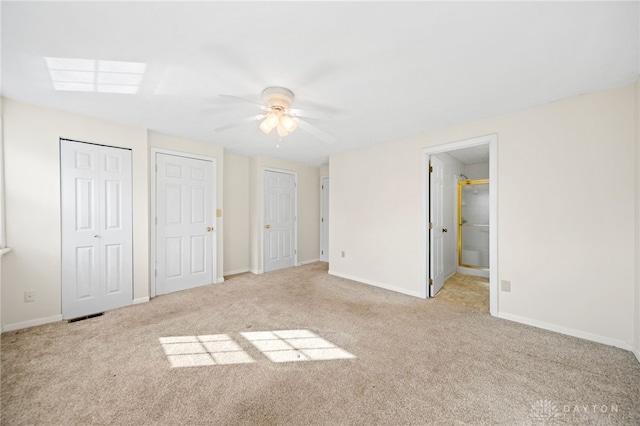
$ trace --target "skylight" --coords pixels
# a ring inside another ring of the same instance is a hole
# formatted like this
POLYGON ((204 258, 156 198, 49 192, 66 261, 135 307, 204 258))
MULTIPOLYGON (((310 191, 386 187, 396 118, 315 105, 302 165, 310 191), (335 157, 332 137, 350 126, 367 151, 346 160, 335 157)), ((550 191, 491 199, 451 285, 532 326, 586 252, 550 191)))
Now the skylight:
POLYGON ((50 76, 55 90, 62 91, 92 92, 126 94, 133 94, 137 93, 146 69, 145 63, 72 58, 45 57, 50 76))

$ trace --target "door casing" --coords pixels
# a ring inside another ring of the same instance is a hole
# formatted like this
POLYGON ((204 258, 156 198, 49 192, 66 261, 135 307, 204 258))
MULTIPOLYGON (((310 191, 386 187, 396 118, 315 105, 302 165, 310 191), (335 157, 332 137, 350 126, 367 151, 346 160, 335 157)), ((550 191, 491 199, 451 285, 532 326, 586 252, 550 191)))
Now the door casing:
POLYGON ((329 262, 329 205, 330 183, 330 178, 326 176, 321 177, 320 200, 321 207, 320 214, 321 221, 320 226, 320 261, 329 262))

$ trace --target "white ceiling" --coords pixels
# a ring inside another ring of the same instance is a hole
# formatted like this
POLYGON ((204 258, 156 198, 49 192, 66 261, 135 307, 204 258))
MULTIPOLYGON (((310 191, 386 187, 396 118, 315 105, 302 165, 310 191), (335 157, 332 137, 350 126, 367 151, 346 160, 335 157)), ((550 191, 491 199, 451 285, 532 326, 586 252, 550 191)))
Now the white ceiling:
POLYGON ((484 163, 490 160, 489 144, 484 144, 482 145, 477 145, 465 148, 450 151, 446 151, 449 155, 463 164, 467 165, 472 164, 484 163))
POLYGON ((462 123, 634 82, 639 73, 639 3, 633 2, 203 2, 13 2, 2 2, 2 94, 8 98, 142 127, 163 133, 223 146, 226 151, 246 155, 265 155, 315 165, 325 164, 332 153, 395 140, 462 123), (258 100, 263 88, 276 85, 290 88, 296 96, 293 106, 331 113, 332 120, 307 120, 337 140, 328 145, 299 129, 284 139, 277 149, 277 136, 262 134, 254 122, 220 133, 213 129, 261 112, 249 103, 235 102, 217 95, 226 94, 258 100), (44 57, 147 63, 137 95, 55 91, 44 57))

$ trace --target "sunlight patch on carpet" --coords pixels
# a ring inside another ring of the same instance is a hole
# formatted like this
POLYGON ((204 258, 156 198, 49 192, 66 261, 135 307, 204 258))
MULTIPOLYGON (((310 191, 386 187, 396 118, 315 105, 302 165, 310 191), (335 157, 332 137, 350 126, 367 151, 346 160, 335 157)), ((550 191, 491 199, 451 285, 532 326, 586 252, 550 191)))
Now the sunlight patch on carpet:
MULTIPOLYGON (((270 361, 276 363, 304 361, 319 361, 357 358, 352 354, 308 330, 278 330, 276 331, 242 332, 242 337, 248 341, 270 361)), ((217 334, 215 335, 183 336, 160 337, 159 341, 172 368, 254 363, 255 361, 234 339, 227 334, 217 334)))
POLYGON ((159 339, 166 356, 172 367, 191 367, 215 365, 255 363, 255 360, 238 345, 231 337, 226 334, 219 334, 217 335, 183 336, 162 337, 159 339))
POLYGON ((320 337, 308 330, 277 330, 279 331, 259 332, 244 332, 240 334, 252 344, 270 360, 277 363, 286 362, 349 359, 355 358, 354 355, 326 340, 320 337))

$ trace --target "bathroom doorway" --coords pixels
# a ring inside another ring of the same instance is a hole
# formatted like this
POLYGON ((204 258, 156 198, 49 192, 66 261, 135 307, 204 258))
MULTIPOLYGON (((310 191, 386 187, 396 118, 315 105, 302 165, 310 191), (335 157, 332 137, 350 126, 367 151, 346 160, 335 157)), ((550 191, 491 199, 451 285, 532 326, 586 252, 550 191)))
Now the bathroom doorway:
MULTIPOLYGON (((424 244, 425 297, 430 294, 430 284, 433 274, 438 271, 430 262, 433 243, 433 231, 435 227, 430 219, 434 204, 439 202, 430 189, 429 161, 435 158, 443 163, 444 171, 443 224, 444 240, 442 244, 444 248, 442 257, 445 280, 455 279, 460 282, 460 275, 465 275, 484 282, 484 300, 487 305, 487 310, 496 317, 498 313, 497 265, 497 135, 493 134, 446 144, 424 149, 424 215, 424 244), (468 203, 468 209, 459 202, 458 190, 463 191, 462 199, 464 203, 468 203), (484 212, 479 214, 480 208, 484 208, 484 212)), ((440 294, 447 292, 447 280, 440 294)))

